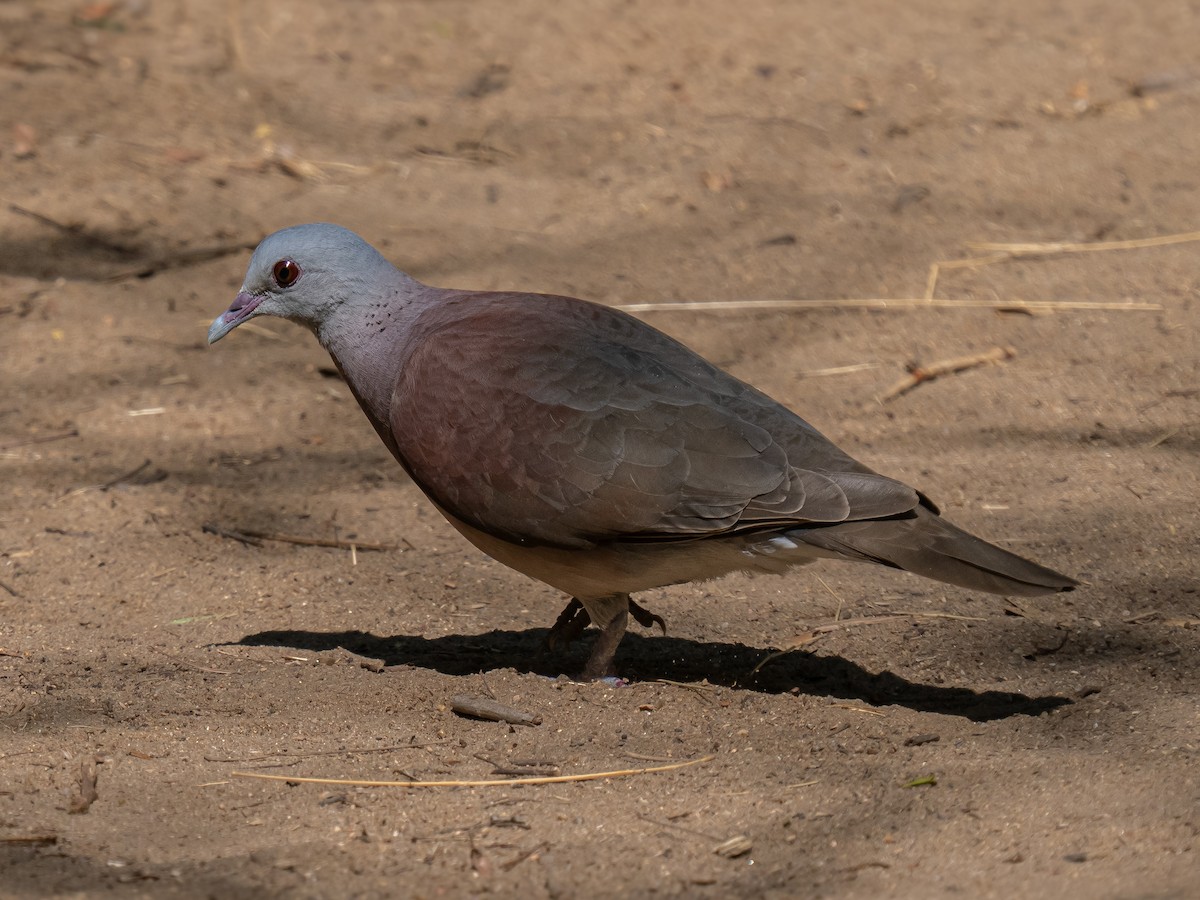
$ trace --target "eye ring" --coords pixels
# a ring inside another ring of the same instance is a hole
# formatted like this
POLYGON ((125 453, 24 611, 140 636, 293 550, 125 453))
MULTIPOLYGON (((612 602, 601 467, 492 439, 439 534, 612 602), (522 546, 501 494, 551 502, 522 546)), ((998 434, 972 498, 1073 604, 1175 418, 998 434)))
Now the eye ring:
POLYGON ((274 265, 272 271, 273 277, 277 285, 281 288, 288 288, 297 281, 301 274, 301 270, 298 264, 293 260, 289 258, 278 260, 274 265))

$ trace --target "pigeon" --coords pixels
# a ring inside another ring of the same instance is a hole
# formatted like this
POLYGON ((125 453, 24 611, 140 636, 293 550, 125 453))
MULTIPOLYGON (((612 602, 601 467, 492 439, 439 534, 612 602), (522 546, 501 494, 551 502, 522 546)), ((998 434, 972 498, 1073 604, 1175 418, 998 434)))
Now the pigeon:
POLYGON ((303 224, 272 233, 254 250, 241 291, 208 330, 210 345, 255 316, 274 315, 308 327, 330 356, 382 441, 431 503, 469 542, 489 556, 572 597, 548 635, 552 647, 571 641, 593 623, 599 630, 582 674, 590 680, 615 674, 614 657, 630 617, 645 627, 666 624, 630 598, 647 589, 713 579, 735 571, 779 573, 824 558, 876 563, 965 588, 1010 596, 1034 596, 1073 589, 1076 580, 986 542, 948 522, 926 495, 855 460, 794 412, 653 327, 617 309, 576 298, 534 293, 458 290, 429 286, 400 271, 359 235, 333 224, 303 224))

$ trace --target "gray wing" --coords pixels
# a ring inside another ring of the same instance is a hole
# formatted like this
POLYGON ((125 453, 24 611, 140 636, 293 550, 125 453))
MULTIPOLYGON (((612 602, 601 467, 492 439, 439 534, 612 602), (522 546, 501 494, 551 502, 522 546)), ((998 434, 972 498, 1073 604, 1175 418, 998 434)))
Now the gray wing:
POLYGON ((453 294, 418 331, 392 398, 390 424, 400 460, 431 498, 458 517, 490 533, 519 543, 582 547, 613 540, 687 539, 796 524, 841 522, 906 513, 920 502, 915 490, 877 474, 848 457, 799 417, 646 324, 613 309, 566 298, 534 294, 453 294))

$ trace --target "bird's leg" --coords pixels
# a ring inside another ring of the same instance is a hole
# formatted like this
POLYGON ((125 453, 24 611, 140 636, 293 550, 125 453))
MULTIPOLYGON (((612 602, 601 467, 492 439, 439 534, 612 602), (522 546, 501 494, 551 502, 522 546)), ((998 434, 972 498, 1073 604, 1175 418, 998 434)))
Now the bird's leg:
POLYGON ((616 650, 625 633, 628 616, 628 609, 620 609, 603 627, 600 634, 594 643, 589 657, 582 673, 582 680, 591 681, 615 674, 614 659, 616 650))
MULTIPOLYGON (((557 618, 546 639, 546 647, 552 652, 557 652, 577 640, 591 622, 591 617, 587 610, 577 598, 572 599, 557 618)), ((628 612, 639 625, 648 629, 657 625, 665 636, 667 631, 665 621, 662 617, 648 611, 631 599, 628 602, 628 612)), ((619 637, 615 640, 619 643, 619 637)))
POLYGON ((579 638, 591 621, 589 614, 578 599, 573 598, 559 615, 546 639, 546 647, 550 650, 555 652, 567 646, 579 638))
POLYGON ((651 628, 655 625, 659 626, 663 634, 666 635, 667 631, 664 619, 660 616, 652 613, 642 607, 630 598, 629 603, 629 613, 640 626, 647 628, 651 628))
POLYGON ((601 597, 579 598, 591 621, 599 627, 601 632, 594 642, 591 652, 582 674, 583 680, 594 680, 615 674, 613 661, 616 650, 626 630, 630 602, 628 593, 619 593, 601 597))

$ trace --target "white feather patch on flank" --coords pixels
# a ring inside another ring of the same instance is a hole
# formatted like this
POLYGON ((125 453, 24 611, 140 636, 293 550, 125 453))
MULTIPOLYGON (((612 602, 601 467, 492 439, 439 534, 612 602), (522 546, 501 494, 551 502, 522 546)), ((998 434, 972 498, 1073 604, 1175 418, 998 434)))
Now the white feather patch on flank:
POLYGON ((749 555, 771 555, 781 551, 797 550, 799 545, 785 536, 780 535, 751 545, 742 551, 749 555))

